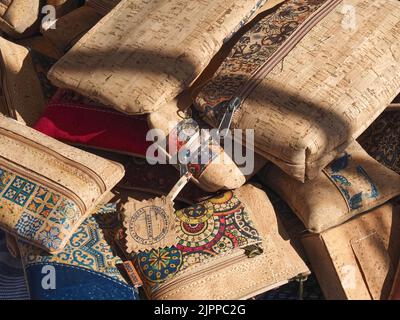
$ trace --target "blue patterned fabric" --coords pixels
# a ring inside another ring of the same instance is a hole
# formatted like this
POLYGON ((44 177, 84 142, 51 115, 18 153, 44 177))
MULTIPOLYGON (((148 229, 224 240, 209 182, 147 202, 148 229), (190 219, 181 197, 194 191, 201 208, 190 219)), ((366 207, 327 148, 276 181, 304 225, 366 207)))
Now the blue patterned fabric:
POLYGON ((29 265, 26 269, 26 273, 29 284, 32 299, 39 300, 137 300, 137 296, 134 288, 104 274, 80 267, 54 263, 37 263, 39 264, 29 265), (54 284, 54 288, 47 288, 43 286, 43 280, 46 286, 46 276, 49 266, 54 267, 55 280, 54 284))
POLYGON ((13 258, 9 253, 6 247, 5 236, 4 232, 0 230, 0 300, 22 300, 29 299, 29 295, 25 279, 21 261, 20 259, 13 258))
POLYGON ((62 251, 56 254, 50 255, 39 248, 25 243, 19 243, 20 248, 31 298, 37 300, 137 300, 137 293, 135 288, 129 285, 125 276, 120 271, 122 261, 115 253, 113 241, 115 232, 121 228, 121 222, 117 214, 116 204, 110 203, 95 210, 96 214, 88 217, 73 234, 62 251))

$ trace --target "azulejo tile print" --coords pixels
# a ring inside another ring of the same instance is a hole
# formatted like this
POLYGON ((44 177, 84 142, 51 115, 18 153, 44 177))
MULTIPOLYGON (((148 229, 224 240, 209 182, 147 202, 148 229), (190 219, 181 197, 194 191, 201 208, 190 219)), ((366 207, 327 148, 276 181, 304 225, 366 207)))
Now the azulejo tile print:
MULTIPOLYGON (((111 246, 106 239, 107 229, 112 228, 116 229, 120 227, 120 223, 117 215, 115 214, 116 210, 116 205, 111 203, 96 210, 97 214, 86 219, 73 234, 62 251, 59 254, 49 255, 41 249, 31 245, 21 245, 25 268, 32 264, 44 263, 55 263, 79 267, 87 269, 104 274, 112 278, 125 282, 116 266, 117 264, 122 263, 121 259, 114 254, 111 246), (103 223, 105 219, 107 223, 103 223)), ((52 234, 46 235, 46 239, 52 238, 52 234)), ((51 229, 42 231, 52 233, 51 229)))
POLYGON ((137 291, 129 285, 117 267, 123 261, 113 252, 114 237, 108 237, 122 226, 117 214, 116 204, 111 203, 94 210, 95 214, 88 217, 84 221, 73 234, 61 252, 51 255, 37 247, 32 245, 20 243, 19 246, 32 299, 82 300, 93 299, 91 300, 107 299, 126 300, 137 299, 137 291), (55 268, 56 274, 57 287, 53 290, 45 290, 42 286, 42 267, 50 265, 55 268))
POLYGON ((70 231, 79 219, 82 213, 74 202, 66 198, 60 194, 41 185, 25 177, 16 174, 4 168, 0 168, 0 207, 5 208, 9 208, 3 220, 4 227, 9 228, 27 241, 38 241, 45 248, 55 250, 59 250, 63 239, 66 233, 70 231))
POLYGON ((138 253, 134 260, 136 267, 142 276, 143 280, 147 282, 151 290, 155 290, 178 272, 199 264, 217 255, 229 252, 237 248, 260 242, 261 238, 255 228, 245 207, 233 192, 229 191, 217 197, 213 198, 191 207, 176 211, 177 221, 178 242, 175 246, 167 248, 138 253))

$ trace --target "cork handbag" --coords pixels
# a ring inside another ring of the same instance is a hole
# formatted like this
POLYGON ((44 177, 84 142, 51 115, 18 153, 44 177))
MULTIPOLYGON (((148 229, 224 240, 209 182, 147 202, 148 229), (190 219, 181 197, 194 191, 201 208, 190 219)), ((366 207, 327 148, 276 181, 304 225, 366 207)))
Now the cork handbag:
POLYGON ((28 36, 36 31, 36 23, 38 20, 40 14, 41 4, 41 0, 0 0, 0 30, 9 35, 15 38, 19 38, 21 37, 28 36))
MULTIPOLYGON (((277 220, 272 206, 264 192, 250 184, 239 189, 227 192, 191 207, 176 211, 177 221, 178 243, 174 246, 156 250, 144 251, 129 256, 127 261, 131 261, 143 283, 143 287, 149 299, 245 299, 283 284, 301 274, 310 273, 307 267, 291 246, 277 220), (157 260, 161 263, 151 263, 157 260)), ((124 231, 119 234, 119 242, 123 243, 124 231)))
POLYGON ((398 200, 393 200, 369 212, 354 218, 341 225, 318 234, 306 234, 301 238, 312 268, 316 275, 325 298, 332 300, 384 300, 388 299, 395 276, 397 263, 400 257, 400 248, 399 235, 400 225, 398 200))
POLYGON ((19 242, 19 246, 31 299, 36 300, 135 300, 139 298, 134 287, 129 285, 118 267, 123 263, 114 253, 113 246, 111 241, 113 232, 119 225, 115 203, 109 203, 95 210, 94 215, 88 216, 71 237, 62 251, 54 255, 50 255, 35 246, 19 242))
POLYGON ((1 143, 0 156, 0 227, 24 241, 39 247, 48 252, 53 253, 61 251, 72 234, 105 194, 121 180, 124 174, 123 166, 61 143, 13 120, 0 115, 0 139, 1 143))
MULTIPOLYGON (((33 128, 56 139, 79 146, 86 146, 98 149, 111 151, 145 158, 149 147, 154 143, 147 140, 148 128, 146 116, 130 116, 102 105, 69 90, 60 90, 48 104, 45 111, 33 128)), ((237 188, 244 184, 246 180, 243 174, 224 152, 220 145, 213 147, 214 158, 206 165, 195 165, 191 166, 194 176, 192 181, 206 191, 214 192, 222 188, 227 189, 237 188)))
POLYGON ((400 26, 397 18, 400 14, 400 2, 393 0, 351 0, 344 2, 337 0, 288 0, 260 20, 234 45, 229 54, 211 79, 200 84, 193 94, 196 106, 210 124, 226 128, 255 129, 255 150, 278 166, 288 174, 301 181, 312 179, 369 126, 400 91, 400 26))
POLYGON ((329 164, 318 177, 303 184, 285 173, 277 167, 272 165, 264 168, 260 176, 264 183, 279 194, 288 204, 304 224, 309 231, 318 233, 342 223, 356 215, 377 207, 400 194, 400 175, 383 166, 367 154, 358 143, 354 142, 345 152, 329 164))
POLYGON ((71 89, 91 98, 130 114, 141 114, 155 111, 174 98, 200 74, 225 41, 248 20, 260 6, 268 0, 210 0, 200 1, 184 0, 179 2, 158 0, 154 1, 123 0, 70 50, 54 67, 49 74, 50 80, 58 87, 71 89))
POLYGON ((31 54, 27 48, 13 43, 0 37, 0 63, 1 82, 0 113, 4 114, 30 126, 31 126, 37 121, 44 109, 45 105, 45 99, 35 66, 31 54))
POLYGON ((371 125, 359 138, 358 141, 369 154, 383 165, 400 174, 400 129, 399 125, 400 121, 400 104, 391 104, 371 125))

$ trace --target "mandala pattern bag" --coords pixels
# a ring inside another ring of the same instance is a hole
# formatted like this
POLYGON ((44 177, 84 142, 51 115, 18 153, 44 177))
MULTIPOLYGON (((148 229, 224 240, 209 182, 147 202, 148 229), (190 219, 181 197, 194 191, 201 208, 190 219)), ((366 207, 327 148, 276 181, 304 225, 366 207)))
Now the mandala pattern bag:
POLYGON ((260 20, 240 38, 214 75, 209 81, 193 91, 196 106, 211 125, 218 127, 222 121, 225 128, 255 129, 255 150, 293 177, 301 181, 315 178, 319 172, 364 131, 400 91, 400 26, 397 19, 400 14, 400 2, 393 0, 351 0, 344 2, 337 0, 288 0, 260 20))
MULTIPOLYGON (((156 250, 144 251, 128 256, 143 281, 143 286, 149 298, 154 299, 244 299, 281 285, 303 273, 310 273, 307 267, 291 246, 282 228, 278 226, 274 210, 265 193, 252 185, 247 185, 234 191, 228 191, 191 207, 176 211, 176 226, 178 241, 174 246, 156 250)), ((118 241, 124 249, 125 232, 129 236, 136 231, 135 223, 140 220, 135 214, 126 222, 127 229, 117 234, 118 241)), ((144 240, 149 241, 158 237, 158 233, 140 234, 144 240)))
POLYGON ((400 175, 383 166, 366 153, 358 143, 354 142, 345 152, 325 167, 320 175, 311 181, 302 183, 287 174, 274 165, 267 165, 259 175, 263 182, 282 197, 302 221, 307 229, 312 232, 320 232, 340 224, 359 214, 377 207, 400 194, 400 175))
POLYGON ((200 74, 225 41, 247 21, 266 0, 207 0, 201 1, 183 0, 178 2, 159 0, 152 1, 134 0, 123 0, 76 44, 54 67, 49 74, 50 79, 57 87, 72 89, 86 96, 130 114, 149 113, 158 109, 174 98, 200 74))
POLYGON ((57 254, 49 255, 37 247, 19 242, 19 245, 31 299, 36 300, 136 300, 138 296, 135 287, 129 286, 119 268, 122 263, 121 259, 115 256, 112 241, 114 232, 120 225, 115 204, 109 203, 96 210, 94 215, 87 218, 73 234, 63 250, 57 254))
POLYGON ((123 166, 64 144, 44 135, 13 120, 0 115, 0 143, 2 147, 0 151, 0 227, 15 235, 21 240, 31 243, 51 253, 61 251, 72 234, 101 199, 122 179, 124 172, 123 166))

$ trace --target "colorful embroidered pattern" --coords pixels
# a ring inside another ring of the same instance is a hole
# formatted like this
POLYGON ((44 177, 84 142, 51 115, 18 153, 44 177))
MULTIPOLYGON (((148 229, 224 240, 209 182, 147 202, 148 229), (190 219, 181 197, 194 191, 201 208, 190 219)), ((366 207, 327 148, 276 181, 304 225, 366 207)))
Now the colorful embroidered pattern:
MULTIPOLYGON (((44 263, 58 263, 73 266, 81 267, 105 274, 115 279, 126 282, 115 265, 123 262, 118 257, 114 255, 110 242, 106 238, 107 231, 115 232, 121 225, 116 214, 116 204, 108 204, 98 209, 97 214, 86 219, 72 236, 62 252, 54 255, 48 255, 42 250, 31 245, 21 244, 21 253, 26 268, 31 264, 44 263)), ((55 239, 52 234, 53 229, 43 230, 43 235, 50 246, 55 239)))
POLYGON ((377 187, 363 167, 352 160, 351 154, 346 153, 335 160, 326 168, 324 170, 327 175, 331 180, 339 189, 343 195, 349 207, 350 211, 356 210, 360 210, 364 207, 368 207, 369 203, 375 201, 379 194, 377 187))
POLYGON ((14 230, 21 237, 29 241, 39 241, 43 247, 54 250, 58 250, 66 233, 76 224, 82 214, 75 203, 54 191, 44 187, 35 182, 30 181, 28 178, 17 175, 3 168, 0 168, 0 209, 3 216, 3 226, 14 230))
POLYGON ((251 77, 279 48, 300 25, 326 2, 326 0, 291 0, 285 2, 277 9, 259 21, 247 32, 243 35, 233 48, 228 56, 221 65, 213 77, 202 89, 196 99, 196 107, 201 111, 208 122, 214 126, 218 126, 225 111, 224 104, 240 92, 241 89, 251 77))
POLYGON ((379 162, 400 175, 400 109, 397 110, 387 110, 376 120, 372 124, 359 138, 358 141, 369 154, 379 162))
POLYGON ((248 212, 240 201, 233 192, 229 191, 219 196, 189 208, 176 211, 177 223, 178 243, 173 247, 139 253, 134 260, 137 269, 151 290, 155 290, 163 283, 181 271, 205 261, 220 254, 229 252, 237 248, 244 247, 255 243, 259 243, 261 239, 250 218, 248 212))

